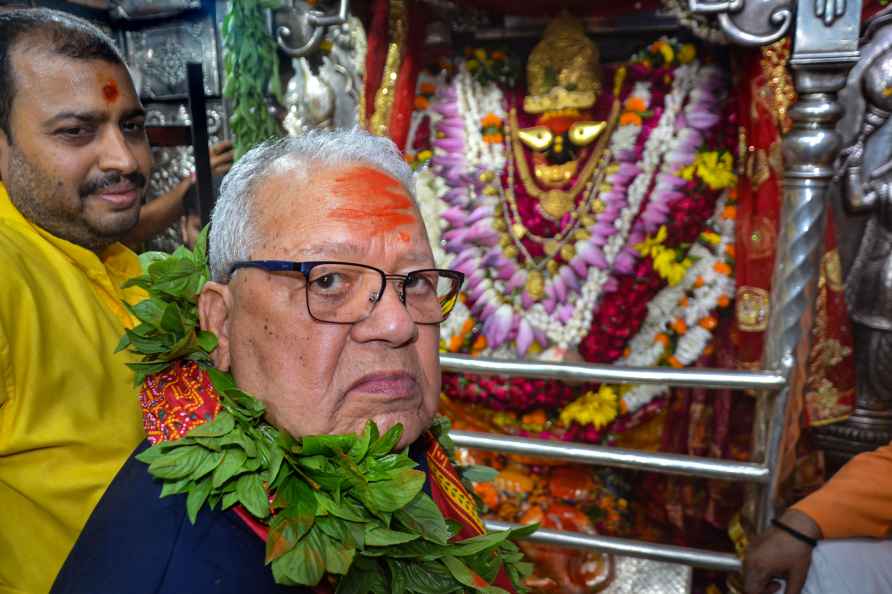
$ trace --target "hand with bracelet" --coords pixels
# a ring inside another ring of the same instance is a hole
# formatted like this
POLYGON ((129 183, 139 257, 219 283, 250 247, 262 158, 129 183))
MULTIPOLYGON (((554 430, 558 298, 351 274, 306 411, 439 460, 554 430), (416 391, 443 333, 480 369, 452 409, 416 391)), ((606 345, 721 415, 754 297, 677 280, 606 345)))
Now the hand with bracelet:
POLYGON ((786 594, 799 594, 805 583, 811 561, 812 551, 818 540, 822 537, 820 528, 809 516, 799 511, 790 509, 773 522, 773 526, 748 546, 743 565, 744 581, 744 593, 749 594, 766 594, 777 592, 782 587, 776 579, 786 579, 786 594))

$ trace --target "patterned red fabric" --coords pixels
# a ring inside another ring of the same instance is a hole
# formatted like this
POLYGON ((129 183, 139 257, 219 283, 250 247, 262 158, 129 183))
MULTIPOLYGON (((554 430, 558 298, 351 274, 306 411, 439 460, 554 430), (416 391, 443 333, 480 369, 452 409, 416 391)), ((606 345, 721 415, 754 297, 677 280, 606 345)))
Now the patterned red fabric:
POLYGON ((220 408, 219 400, 207 374, 197 363, 190 361, 177 361, 163 372, 149 376, 145 381, 139 395, 139 402, 143 412, 144 428, 149 442, 154 444, 160 441, 178 440, 192 429, 215 417, 220 408))

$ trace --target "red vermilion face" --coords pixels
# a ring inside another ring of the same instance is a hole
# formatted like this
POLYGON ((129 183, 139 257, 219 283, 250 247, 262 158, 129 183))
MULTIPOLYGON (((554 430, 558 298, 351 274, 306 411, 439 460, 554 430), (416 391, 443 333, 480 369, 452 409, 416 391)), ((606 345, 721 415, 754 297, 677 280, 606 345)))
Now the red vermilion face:
MULTIPOLYGON (((227 286, 211 285, 201 297, 225 313, 225 321, 210 329, 221 338, 216 364, 231 369, 237 384, 266 403, 270 420, 296 435, 360 432, 367 419, 373 419, 383 431, 399 421, 406 428, 400 447, 414 441, 429 424, 437 408, 440 386, 438 354, 439 326, 415 324, 390 284, 369 317, 355 324, 334 324, 315 321, 308 313, 303 279, 252 269, 239 270, 227 286)), ((435 265, 419 213, 402 185, 392 177, 366 165, 350 165, 298 174, 292 170, 271 175, 258 188, 252 214, 258 240, 250 259, 276 259, 300 261, 336 260, 370 265, 390 273, 403 273, 435 265)))
POLYGON ((58 55, 44 48, 16 48, 10 54, 15 83, 15 93, 11 113, 11 139, 0 133, 0 173, 14 204, 28 218, 51 233, 90 249, 98 249, 120 238, 137 223, 142 194, 151 166, 150 148, 144 130, 144 113, 127 71, 123 66, 99 60, 77 60, 58 55))

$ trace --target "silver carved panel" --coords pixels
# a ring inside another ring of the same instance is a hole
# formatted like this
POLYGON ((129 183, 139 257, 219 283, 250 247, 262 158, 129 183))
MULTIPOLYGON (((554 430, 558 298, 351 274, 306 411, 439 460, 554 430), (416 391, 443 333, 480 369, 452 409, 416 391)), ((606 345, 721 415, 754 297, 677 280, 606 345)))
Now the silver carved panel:
POLYGON ((220 96, 220 76, 218 68, 217 47, 213 24, 208 18, 195 22, 183 22, 135 31, 127 32, 128 61, 140 86, 140 96, 150 99, 166 99, 185 98, 187 94, 186 63, 199 62, 203 67, 205 94, 213 96, 220 96))
MULTIPOLYGON (((193 151, 190 145, 180 147, 171 147, 153 148, 153 158, 154 164, 147 193, 149 200, 168 192, 184 178, 192 174, 195 166, 193 151)), ((146 125, 151 126, 174 125, 190 125, 191 121, 186 104, 148 104, 147 108, 146 125)), ((208 101, 207 108, 209 142, 214 143, 220 141, 224 136, 223 124, 224 114, 222 101, 208 101)))
POLYGON ((602 594, 686 594, 691 591, 692 581, 692 569, 688 566, 628 557, 615 557, 615 579, 602 594))

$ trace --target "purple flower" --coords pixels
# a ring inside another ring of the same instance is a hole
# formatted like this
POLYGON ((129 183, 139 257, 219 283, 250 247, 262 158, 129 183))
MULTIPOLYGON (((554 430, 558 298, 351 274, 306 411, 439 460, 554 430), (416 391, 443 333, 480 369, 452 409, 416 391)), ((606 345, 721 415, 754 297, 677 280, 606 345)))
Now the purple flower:
POLYGON ((575 273, 574 273, 573 269, 567 266, 562 266, 559 271, 560 277, 563 281, 566 286, 571 288, 576 292, 579 288, 579 283, 575 273))
POLYGON ((484 331, 486 335, 488 344, 492 348, 496 348, 506 341, 512 328, 514 315, 511 306, 507 304, 503 304, 496 309, 495 314, 488 318, 484 324, 484 331))
POLYGON ((608 263, 601 250, 597 247, 593 245, 591 241, 587 242, 579 241, 576 245, 578 255, 584 259, 589 264, 602 270, 606 270, 608 267, 608 263))
POLYGON ((581 256, 577 255, 569 262, 570 265, 578 275, 582 278, 586 278, 588 271, 588 266, 585 260, 581 256))
POLYGON ((441 217, 447 221, 451 227, 461 227, 466 223, 467 215, 464 210, 458 207, 451 207, 441 213, 441 217))
MULTIPOLYGON (((523 269, 517 269, 511 277, 506 286, 506 291, 510 293, 511 292, 525 285, 527 278, 527 271, 523 269)), ((523 306, 526 308, 529 306, 523 306)))
POLYGON ((534 339, 533 331, 529 323, 526 319, 521 317, 518 328, 516 340, 516 350, 519 357, 524 357, 532 343, 534 339))
POLYGON ((620 273, 627 275, 631 274, 633 272, 636 259, 636 254, 627 248, 624 248, 617 256, 614 263, 615 270, 620 273))

